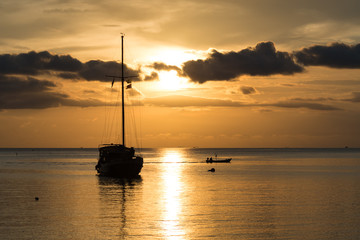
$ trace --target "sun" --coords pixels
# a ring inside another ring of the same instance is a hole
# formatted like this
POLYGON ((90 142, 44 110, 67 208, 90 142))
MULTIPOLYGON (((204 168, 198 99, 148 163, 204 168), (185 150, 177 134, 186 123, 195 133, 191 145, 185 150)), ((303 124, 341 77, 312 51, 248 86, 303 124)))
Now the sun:
MULTIPOLYGON (((157 90, 166 91, 176 91, 191 88, 192 84, 188 78, 179 76, 176 68, 181 71, 182 64, 187 61, 199 58, 195 51, 188 51, 184 49, 176 47, 162 47, 157 49, 156 54, 149 59, 151 63, 157 62, 162 63, 168 66, 168 69, 157 69, 156 72, 157 72, 159 81, 153 85, 157 90)), ((147 69, 149 75, 154 69, 147 69)))
POLYGON ((160 71, 158 75, 159 75, 158 89, 170 91, 175 91, 183 89, 188 87, 188 80, 184 78, 178 76, 177 72, 174 70, 170 70, 172 71, 160 71))
POLYGON ((155 56, 153 56, 152 61, 156 62, 156 61, 165 63, 166 64, 181 67, 182 63, 183 63, 189 60, 197 59, 198 57, 195 53, 181 48, 171 47, 163 47, 160 49, 158 49, 155 56))

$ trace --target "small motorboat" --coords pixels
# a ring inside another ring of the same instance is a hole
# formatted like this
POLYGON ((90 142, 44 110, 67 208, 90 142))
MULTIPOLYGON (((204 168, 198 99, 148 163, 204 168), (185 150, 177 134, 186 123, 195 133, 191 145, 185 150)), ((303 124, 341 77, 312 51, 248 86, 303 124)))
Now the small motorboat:
POLYGON ((218 159, 216 155, 215 159, 214 159, 211 157, 206 159, 206 162, 209 163, 217 163, 215 162, 222 163, 231 163, 229 162, 233 159, 232 158, 218 159))

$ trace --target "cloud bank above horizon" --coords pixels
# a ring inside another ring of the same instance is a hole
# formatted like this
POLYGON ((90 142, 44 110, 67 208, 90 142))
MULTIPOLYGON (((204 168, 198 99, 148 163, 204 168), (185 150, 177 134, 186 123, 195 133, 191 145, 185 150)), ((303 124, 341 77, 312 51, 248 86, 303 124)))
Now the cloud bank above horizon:
MULTIPOLYGON (((169 65, 157 61, 145 66, 153 70, 151 76, 146 75, 140 68, 134 69, 124 64, 125 75, 140 76, 132 79, 136 81, 156 80, 159 71, 177 71, 179 76, 186 77, 192 82, 200 84, 210 81, 234 81, 243 75, 254 76, 291 75, 304 72, 306 67, 313 66, 322 66, 332 68, 360 69, 360 44, 352 45, 341 43, 334 43, 327 45, 316 45, 291 52, 277 51, 273 42, 260 42, 254 48, 250 47, 239 51, 220 51, 213 49, 205 59, 200 59, 187 61, 180 67, 169 65)), ((48 108, 62 106, 79 106, 83 107, 104 105, 105 103, 98 99, 76 100, 71 98, 68 94, 56 91, 57 84, 50 80, 39 79, 38 76, 45 77, 54 77, 67 81, 96 81, 109 82, 113 80, 104 76, 111 74, 121 75, 121 64, 114 61, 91 60, 83 62, 69 55, 58 55, 45 51, 39 52, 31 51, 27 53, 13 54, 0 54, 0 61, 0 109, 48 108), (13 98, 10 96, 18 96, 13 98)), ((326 105, 320 105, 316 103, 298 103, 285 101, 267 105, 272 106, 294 108, 303 107, 311 109, 324 110, 338 110, 338 108, 326 105)), ((255 93, 255 89, 250 86, 241 88, 242 94, 247 95, 255 93)), ((357 102, 358 93, 354 91, 353 98, 348 98, 348 102, 357 102)), ((213 100, 208 100, 210 106, 214 104, 213 100)))

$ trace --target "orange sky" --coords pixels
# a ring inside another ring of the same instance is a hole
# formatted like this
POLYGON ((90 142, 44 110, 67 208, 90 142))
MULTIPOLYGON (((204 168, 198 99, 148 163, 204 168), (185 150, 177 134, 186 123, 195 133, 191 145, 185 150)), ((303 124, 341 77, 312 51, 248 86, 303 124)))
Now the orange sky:
POLYGON ((127 105, 134 105, 127 116, 135 116, 136 122, 128 120, 127 145, 148 147, 360 147, 360 15, 360 3, 354 0, 302 1, 298 3, 284 0, 232 1, 164 1, 133 1, 123 2, 111 0, 99 1, 5 1, 0 2, 0 147, 94 147, 107 141, 116 141, 110 138, 117 132, 119 122, 112 115, 112 106, 118 95, 118 83, 111 89, 111 80, 104 75, 120 74, 120 33, 125 33, 125 52, 126 74, 140 76, 132 80, 132 89, 127 91, 127 105))

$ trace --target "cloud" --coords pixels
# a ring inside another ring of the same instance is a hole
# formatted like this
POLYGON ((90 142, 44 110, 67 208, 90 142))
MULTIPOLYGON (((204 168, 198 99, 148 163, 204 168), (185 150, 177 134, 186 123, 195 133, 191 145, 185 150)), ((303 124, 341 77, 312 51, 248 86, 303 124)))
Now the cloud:
POLYGON ((61 78, 66 79, 75 80, 80 79, 80 76, 76 73, 62 72, 63 73, 59 73, 57 76, 61 78))
POLYGON ((157 80, 159 79, 158 73, 156 72, 151 72, 151 74, 149 75, 147 75, 144 77, 144 81, 148 81, 157 80))
POLYGON ((160 106, 165 107, 219 107, 237 107, 242 106, 242 103, 236 101, 219 99, 214 99, 197 97, 178 95, 169 95, 171 96, 166 96, 154 98, 149 98, 145 99, 145 104, 160 106))
MULTIPOLYGON (((97 80, 100 81, 112 81, 112 79, 105 76, 108 75, 121 75, 121 64, 114 61, 109 61, 107 62, 99 60, 93 60, 83 63, 77 59, 72 57, 69 55, 54 55, 46 51, 38 52, 30 51, 32 52, 9 55, 11 54, 4 54, 0 55, 0 74, 10 74, 37 75, 45 73, 49 74, 53 74, 64 79, 75 80, 82 78, 89 81, 97 80)), ((131 80, 139 80, 138 76, 140 71, 129 68, 125 63, 124 65, 124 72, 125 76, 136 76, 131 80)))
POLYGON ((360 103, 360 92, 353 92, 352 95, 352 97, 347 99, 343 99, 343 101, 347 101, 356 103, 360 103))
POLYGON ((360 44, 354 45, 347 45, 343 43, 334 43, 328 46, 316 45, 308 48, 304 48, 300 51, 296 51, 294 54, 298 62, 306 66, 324 66, 334 68, 360 68, 360 44))
POLYGON ((68 55, 58 56, 60 55, 53 55, 46 51, 41 52, 37 53, 37 52, 32 51, 30 52, 11 55, 9 54, 4 54, 0 55, 0 74, 22 74, 37 75, 44 71, 52 70, 59 71, 67 71, 74 72, 79 71, 82 67, 82 63, 78 60, 68 55))
POLYGON ((360 85, 360 80, 342 80, 338 79, 340 80, 320 80, 302 81, 297 83, 306 84, 323 85, 340 85, 347 86, 360 85))
POLYGON ((149 98, 145 99, 145 104, 153 105, 157 106, 166 107, 268 107, 291 108, 303 108, 313 110, 327 111, 340 110, 339 108, 329 105, 309 102, 289 100, 265 104, 263 103, 245 103, 237 101, 221 99, 217 99, 197 97, 186 96, 180 95, 169 95, 171 96, 166 96, 154 98, 149 98))
POLYGON ((147 66, 153 68, 154 68, 154 69, 159 71, 163 70, 168 71, 174 70, 178 72, 179 73, 181 73, 182 70, 178 67, 173 65, 168 65, 164 63, 160 62, 155 62, 152 64, 147 66))
MULTIPOLYGON (((92 60, 85 63, 82 68, 79 72, 80 76, 87 80, 109 81, 109 78, 106 78, 106 75, 111 75, 120 76, 121 74, 121 64, 114 61, 102 62, 104 61, 96 60, 92 60)), ((138 79, 138 71, 130 69, 124 63, 124 75, 127 76, 133 76, 132 80, 138 79)))
POLYGON ((271 106, 285 108, 304 108, 312 110, 331 111, 336 110, 340 110, 342 109, 329 105, 316 103, 299 101, 293 101, 289 100, 291 101, 282 101, 270 104, 265 104, 262 106, 271 106))
POLYGON ((53 92, 49 91, 56 86, 53 82, 43 80, 43 81, 30 77, 23 79, 15 77, 11 77, 1 76, 0 81, 1 88, 0 89, 0 109, 11 109, 40 108, 44 108, 55 107, 59 105, 61 101, 67 98, 67 95, 53 92))
MULTIPOLYGON (((87 80, 95 80, 101 76, 105 80, 105 74, 107 70, 113 70, 120 65, 115 62, 91 61, 83 63, 69 56, 62 56, 52 55, 47 52, 42 52, 38 53, 30 52, 26 54, 10 55, 8 54, 0 55, 0 62, 4 64, 0 66, 0 110, 7 109, 42 109, 63 106, 89 107, 94 106, 104 106, 105 103, 96 99, 73 99, 67 94, 56 92, 57 85, 51 81, 38 79, 28 75, 37 75, 45 71, 61 71, 55 75, 67 79, 77 80, 81 77, 87 80), (5 66, 9 66, 8 70, 5 66), (16 73, 16 76, 11 75, 16 73)), ((125 67, 128 74, 136 74, 136 72, 125 67)), ((132 89, 132 95, 138 95, 141 93, 132 89)))
MULTIPOLYGON (((55 91, 57 86, 54 82, 37 79, 40 74, 50 74, 65 79, 76 81, 80 80, 95 81, 112 81, 112 78, 106 78, 105 75, 120 75, 121 65, 114 61, 91 60, 84 63, 69 55, 55 55, 46 51, 40 52, 31 51, 27 53, 13 54, 0 54, 0 109, 31 108, 43 108, 63 106, 79 106, 83 107, 105 105, 102 101, 94 99, 85 100, 79 99, 74 99, 69 95, 55 91)), ((181 68, 175 66, 157 62, 147 66, 156 70, 148 76, 144 76, 144 80, 154 80, 158 78, 158 71, 170 71, 175 70, 179 74, 186 74, 192 81, 202 83, 212 80, 220 81, 233 79, 244 74, 253 75, 291 74, 304 71, 303 67, 294 62, 294 56, 288 53, 276 51, 273 42, 258 43, 255 48, 249 48, 236 52, 219 52, 215 50, 204 60, 186 61, 181 68)), ((330 98, 289 99, 289 100, 266 104, 262 103, 255 103, 249 104, 232 100, 214 99, 176 95, 157 98, 147 98, 145 102, 152 105, 174 107, 252 107, 263 106, 289 108, 303 108, 315 110, 339 110, 339 108, 329 105, 318 103, 324 100, 334 100, 330 98)), ((340 48, 347 52, 345 55, 353 56, 360 45, 352 46, 341 44, 334 44, 328 47, 340 45, 346 47, 340 48)), ((124 65, 125 75, 138 76, 141 70, 136 70, 124 65)), ((239 90, 246 95, 256 93, 256 89, 249 86, 242 86, 239 90)), ((360 97, 358 92, 353 92, 353 98, 341 99, 341 101, 359 102, 360 97)), ((298 57, 300 53, 311 54, 313 47, 294 53, 298 57)), ((358 80, 349 80, 347 84, 358 84, 358 80)), ((131 91, 132 96, 142 94, 135 90, 131 91)), ((334 84, 338 81, 332 81, 328 84, 334 84)), ((135 82, 141 78, 134 77, 135 82)), ((317 83, 313 80, 312 84, 317 83)))
POLYGON ((256 93, 256 92, 255 88, 248 86, 242 86, 240 89, 243 94, 246 95, 252 94, 256 93))
POLYGON ((214 49, 208 58, 204 60, 194 60, 188 61, 183 64, 183 71, 193 82, 203 83, 212 80, 230 80, 242 75, 261 76, 266 76, 276 74, 290 75, 304 71, 303 67, 294 62, 291 53, 276 51, 274 44, 271 42, 263 42, 258 44, 257 44, 255 48, 248 48, 235 53, 234 51, 222 53, 214 49))
POLYGON ((31 77, 23 78, 0 75, 0 110, 9 109, 42 109, 63 106, 74 106, 85 107, 106 105, 104 103, 98 100, 94 99, 80 100, 82 99, 71 99, 69 95, 62 93, 55 92, 54 89, 57 86, 53 82, 45 80, 41 80, 31 77))
POLYGON ((360 102, 360 92, 352 92, 352 96, 349 98, 339 99, 341 98, 333 98, 329 97, 325 98, 326 97, 310 98, 294 98, 290 100, 292 101, 304 102, 308 102, 333 101, 346 101, 356 103, 360 102))
POLYGON ((20 78, 16 77, 9 77, 4 75, 0 75, 0 95, 2 96, 6 94, 16 94, 24 92, 36 92, 47 91, 56 86, 53 82, 44 80, 39 80, 35 78, 31 77, 28 77, 25 79, 20 78))
POLYGON ((315 102, 322 101, 333 101, 337 99, 335 99, 330 97, 324 98, 326 97, 318 97, 316 98, 293 98, 290 100, 297 101, 311 101, 315 102))
POLYGON ((142 92, 141 92, 137 89, 133 87, 129 88, 131 89, 127 89, 127 94, 132 97, 136 97, 138 96, 142 97, 144 96, 142 92))

